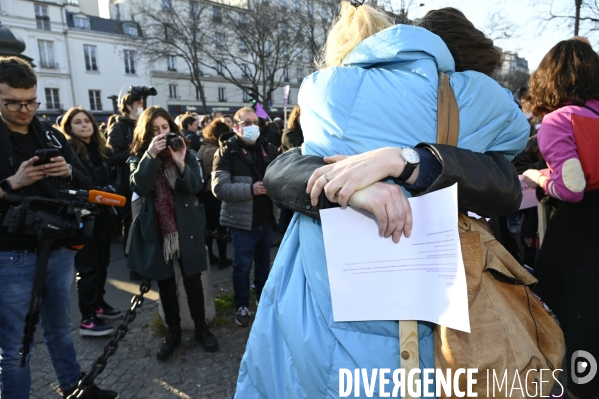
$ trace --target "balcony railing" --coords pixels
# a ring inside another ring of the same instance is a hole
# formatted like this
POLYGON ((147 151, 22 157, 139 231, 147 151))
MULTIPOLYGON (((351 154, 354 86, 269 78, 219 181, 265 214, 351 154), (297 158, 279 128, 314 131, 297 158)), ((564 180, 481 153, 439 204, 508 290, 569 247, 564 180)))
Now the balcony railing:
POLYGON ((53 61, 43 61, 43 59, 40 63, 40 67, 46 69, 57 69, 59 64, 53 61))

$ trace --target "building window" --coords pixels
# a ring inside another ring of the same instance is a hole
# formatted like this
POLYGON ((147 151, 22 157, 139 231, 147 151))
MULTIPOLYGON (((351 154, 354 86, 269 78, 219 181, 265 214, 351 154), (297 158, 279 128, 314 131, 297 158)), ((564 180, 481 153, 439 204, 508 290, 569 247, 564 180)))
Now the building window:
POLYGON ((282 9, 286 9, 287 5, 287 0, 280 0, 280 6, 282 9))
POLYGON ((176 56, 175 56, 169 55, 171 56, 167 56, 167 70, 170 71, 177 71, 176 62, 176 56))
POLYGON ((313 14, 313 7, 312 3, 308 3, 308 13, 311 17, 313 14))
POLYGON ((241 12, 238 13, 238 18, 237 18, 239 23, 241 24, 245 23, 245 14, 241 12))
POLYGON ((300 5, 300 0, 294 0, 294 6, 295 10, 300 10, 301 6, 300 5))
POLYGON ((248 69, 247 64, 243 64, 241 65, 242 77, 248 77, 248 69))
POLYGON ((239 47, 240 52, 247 52, 247 47, 245 42, 243 41, 241 41, 239 47))
POLYGON ((222 34, 218 32, 216 32, 215 35, 215 45, 220 47, 221 46, 223 45, 222 36, 222 34))
POLYGON ((219 87, 218 90, 218 99, 220 102, 224 102, 227 100, 226 97, 226 89, 221 87, 219 87))
POLYGON ((242 100, 244 102, 249 102, 250 100, 250 98, 247 92, 245 91, 243 91, 243 95, 242 100))
POLYGON ((168 41, 172 41, 174 37, 174 31, 172 27, 167 25, 165 27, 165 39, 168 41))
POLYGON ((285 46, 282 51, 282 59, 287 60, 289 60, 289 50, 287 46, 285 46))
POLYGON ((190 11, 191 15, 195 18, 198 18, 200 15, 200 8, 197 2, 193 1, 190 4, 190 11))
POLYGON ((53 47, 53 42, 49 41, 42 40, 38 40, 39 49, 40 53, 40 64, 41 68, 53 69, 57 67, 56 63, 55 63, 53 47))
POLYGON ((199 62, 197 65, 198 74, 199 76, 203 76, 204 75, 203 70, 203 68, 201 64, 199 62))
POLYGON ((281 31, 284 36, 288 35, 288 24, 286 22, 282 22, 281 27, 281 31))
POLYGON ((304 81, 303 80, 304 76, 302 68, 297 68, 297 78, 298 82, 304 81))
POLYGON ((221 7, 213 6, 212 9, 213 13, 213 17, 212 18, 213 22, 221 23, 222 21, 221 7))
POLYGON ((89 21, 86 17, 76 16, 74 18, 74 26, 75 28, 84 29, 90 29, 89 21))
POLYGON ((271 51, 271 48, 270 41, 266 40, 264 43, 264 52, 265 56, 269 56, 271 51))
POLYGON ((48 13, 48 6, 44 5, 34 4, 35 15, 36 17, 37 29, 50 30, 50 21, 48 13))
POLYGON ((135 66, 134 55, 134 51, 130 50, 124 50, 124 54, 125 68, 126 74, 135 74, 135 66))
POLYGON ((178 89, 177 85, 173 84, 170 84, 169 87, 169 98, 172 99, 177 99, 178 97, 178 89))
POLYGON ((46 99, 46 109, 51 110, 56 110, 61 109, 61 107, 59 97, 59 89, 55 88, 47 88, 45 89, 46 99))
POLYGON ((322 16, 322 20, 325 22, 327 22, 329 17, 328 18, 328 13, 327 9, 323 7, 321 15, 322 16))
POLYGON ((273 78, 273 66, 271 65, 267 65, 266 68, 266 79, 269 80, 273 78))
POLYGON ((99 90, 89 90, 90 110, 93 111, 100 111, 102 110, 101 97, 101 91, 99 90))
POLYGON ((223 66, 222 62, 217 62, 216 67, 217 72, 219 75, 223 75, 224 71, 224 64, 223 66))
POLYGON ((98 71, 97 63, 96 58, 96 46, 86 45, 84 45, 84 53, 86 70, 89 71, 98 71))
POLYGON ((284 82, 288 83, 289 81, 289 70, 288 68, 284 68, 283 71, 283 76, 284 82))
POLYGON ((171 0, 161 0, 162 6, 162 10, 165 11, 171 11, 172 9, 171 0))
POLYGON ((128 36, 137 37, 138 37, 138 30, 136 25, 128 24, 124 24, 123 27, 123 33, 128 36))

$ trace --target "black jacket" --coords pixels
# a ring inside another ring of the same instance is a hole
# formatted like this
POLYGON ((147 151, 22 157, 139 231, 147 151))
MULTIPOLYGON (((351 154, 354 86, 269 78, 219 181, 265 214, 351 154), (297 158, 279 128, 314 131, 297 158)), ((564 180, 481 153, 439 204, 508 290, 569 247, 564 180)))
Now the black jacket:
POLYGON ((301 128, 293 129, 288 129, 283 132, 281 140, 280 152, 284 153, 293 148, 299 147, 303 144, 304 140, 303 133, 301 128))
MULTIPOLYGON (((34 116, 30 126, 36 136, 41 148, 57 148, 68 164, 72 165, 72 179, 66 178, 45 178, 33 184, 45 193, 56 192, 62 181, 75 188, 85 190, 92 189, 94 185, 84 166, 62 133, 53 128, 49 124, 40 122, 38 118, 34 116), (59 142, 57 143, 49 137, 53 137, 59 142)), ((0 180, 3 180, 15 174, 19 167, 14 161, 14 156, 8 131, 4 122, 0 118, 0 180)), ((36 246, 37 238, 30 236, 9 235, 5 227, 0 226, 0 251, 9 250, 33 250, 36 246)), ((4 201, 0 201, 0 220, 4 220, 6 213, 11 205, 4 201)), ((25 187, 21 192, 27 191, 25 187)))
POLYGON ((197 133, 190 131, 186 129, 183 129, 182 133, 190 142, 191 143, 190 148, 197 152, 198 152, 201 145, 201 140, 200 142, 201 137, 197 133))
MULTIPOLYGON (((430 149, 442 165, 443 169, 441 174, 426 191, 416 194, 420 195, 439 190, 458 183, 458 205, 460 212, 471 211, 485 217, 509 215, 518 210, 521 202, 522 194, 517 172, 510 162, 500 153, 490 152, 484 154, 446 145, 420 143, 417 147, 430 149)), ((318 210, 338 205, 329 203, 324 194, 320 196, 319 204, 313 208, 310 199, 310 195, 306 193, 307 182, 315 169, 325 165, 323 158, 316 156, 302 156, 298 148, 286 152, 269 165, 264 180, 265 187, 274 203, 280 207, 286 207, 319 220, 318 210)))
POLYGON ((233 227, 249 231, 258 224, 272 219, 272 201, 265 195, 254 196, 253 189, 253 183, 263 180, 266 168, 278 155, 277 149, 262 137, 252 146, 244 145, 239 136, 233 136, 217 150, 214 157, 212 173, 212 191, 216 198, 223 201, 221 209, 220 220, 221 225, 233 227))
POLYGON ((126 162, 130 155, 130 146, 133 139, 133 135, 136 121, 127 116, 117 116, 114 124, 109 127, 107 143, 112 150, 112 154, 109 158, 109 165, 117 167, 116 188, 120 194, 130 198, 131 192, 129 184, 129 168, 126 162))

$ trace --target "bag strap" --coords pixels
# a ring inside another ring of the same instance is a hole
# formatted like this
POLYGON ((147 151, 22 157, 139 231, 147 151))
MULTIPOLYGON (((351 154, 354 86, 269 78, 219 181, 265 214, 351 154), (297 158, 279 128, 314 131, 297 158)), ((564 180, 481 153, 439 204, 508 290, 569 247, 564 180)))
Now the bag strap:
POLYGON ((578 105, 581 107, 587 109, 591 111, 595 114, 599 116, 599 112, 594 109, 589 107, 585 105, 578 105))
POLYGON ((438 105, 437 144, 442 144, 446 145, 457 146, 459 130, 459 114, 458 107, 454 92, 450 84, 448 75, 442 72, 439 73, 438 98, 438 105))

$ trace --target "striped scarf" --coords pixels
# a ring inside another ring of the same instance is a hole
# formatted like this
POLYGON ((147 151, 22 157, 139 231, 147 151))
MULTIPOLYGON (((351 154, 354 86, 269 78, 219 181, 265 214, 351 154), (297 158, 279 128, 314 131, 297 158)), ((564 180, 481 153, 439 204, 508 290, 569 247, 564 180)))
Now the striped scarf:
POLYGON ((180 257, 179 243, 175 209, 174 194, 174 190, 177 177, 176 174, 176 164, 167 148, 158 155, 162 161, 162 163, 159 171, 156 175, 154 183, 155 195, 155 202, 156 224, 159 234, 162 239, 164 257, 166 262, 180 257))

